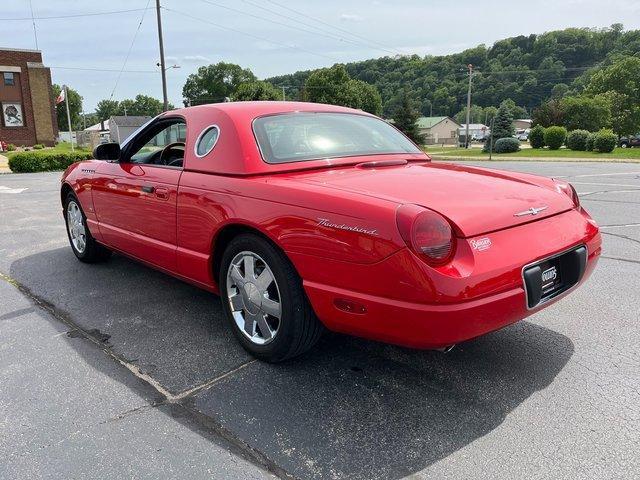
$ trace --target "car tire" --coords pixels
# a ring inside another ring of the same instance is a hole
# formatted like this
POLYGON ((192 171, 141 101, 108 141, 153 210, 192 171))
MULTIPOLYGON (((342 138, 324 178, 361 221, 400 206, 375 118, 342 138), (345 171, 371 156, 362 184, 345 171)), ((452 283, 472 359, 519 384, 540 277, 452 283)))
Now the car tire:
POLYGON ((81 261, 87 263, 95 263, 107 260, 111 255, 111 251, 96 241, 93 237, 87 225, 86 218, 79 201, 73 193, 69 193, 66 197, 63 210, 66 228, 71 248, 76 257, 81 261))
POLYGON ((626 143, 621 143, 620 146, 622 148, 628 148, 628 144, 626 143))
POLYGON ((284 361, 302 354, 314 346, 320 338, 324 328, 314 313, 303 289, 301 279, 287 257, 269 241, 255 234, 241 234, 230 241, 223 254, 220 264, 219 283, 223 310, 235 336, 243 347, 251 354, 261 360, 274 363, 284 361))

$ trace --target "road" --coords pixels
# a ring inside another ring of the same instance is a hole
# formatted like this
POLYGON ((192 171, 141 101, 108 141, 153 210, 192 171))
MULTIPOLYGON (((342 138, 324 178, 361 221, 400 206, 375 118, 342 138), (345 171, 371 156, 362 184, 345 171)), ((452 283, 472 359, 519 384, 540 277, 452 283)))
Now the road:
POLYGON ((603 227, 604 251, 597 270, 586 285, 556 304, 515 325, 457 347, 449 353, 409 350, 334 334, 326 335, 318 346, 302 358, 277 366, 254 361, 238 346, 222 320, 218 298, 117 255, 105 264, 87 265, 77 262, 67 244, 58 193, 59 173, 0 175, 0 478, 166 478, 171 477, 258 478, 439 479, 484 478, 637 478, 640 467, 640 298, 640 164, 499 162, 496 168, 564 177, 576 186, 583 204, 603 227))

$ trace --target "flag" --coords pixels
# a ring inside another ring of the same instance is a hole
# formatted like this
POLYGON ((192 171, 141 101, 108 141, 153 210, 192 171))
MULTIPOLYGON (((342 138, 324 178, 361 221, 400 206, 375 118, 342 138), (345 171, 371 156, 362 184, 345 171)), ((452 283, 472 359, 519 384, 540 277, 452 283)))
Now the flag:
POLYGON ((56 106, 57 105, 65 101, 65 90, 67 90, 63 87, 60 93, 57 97, 55 101, 56 106))

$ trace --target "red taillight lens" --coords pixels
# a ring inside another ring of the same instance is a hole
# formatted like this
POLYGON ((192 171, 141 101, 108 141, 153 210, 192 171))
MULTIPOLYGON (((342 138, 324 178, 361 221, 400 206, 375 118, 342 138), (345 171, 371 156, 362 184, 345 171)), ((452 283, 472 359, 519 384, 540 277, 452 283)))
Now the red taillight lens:
POLYGON ((574 187, 570 183, 554 179, 555 185, 556 183, 556 188, 558 192, 563 193, 571 198, 576 208, 580 206, 580 202, 579 197, 574 187))
POLYGON ((397 212, 397 223, 399 231, 405 242, 414 252, 423 258, 431 265, 438 266, 447 263, 453 255, 455 245, 453 233, 450 223, 441 215, 435 212, 416 205, 402 205, 397 212))

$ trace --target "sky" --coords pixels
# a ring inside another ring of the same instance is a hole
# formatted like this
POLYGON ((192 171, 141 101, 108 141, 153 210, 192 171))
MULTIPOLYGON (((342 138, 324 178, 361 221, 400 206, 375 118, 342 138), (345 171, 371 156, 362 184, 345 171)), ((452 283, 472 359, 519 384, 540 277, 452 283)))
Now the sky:
MULTIPOLYGON (((640 29, 640 0, 547 0, 523 2, 514 1, 428 0, 298 0, 161 0, 166 64, 180 66, 167 71, 169 102, 182 106, 182 87, 188 75, 200 66, 221 61, 236 63, 251 70, 260 78, 347 62, 398 54, 436 55, 454 53, 483 43, 489 46, 499 39, 571 27, 604 27, 620 22, 628 29, 640 29)), ((3 0, 0 12, 0 47, 35 49, 36 44, 31 17, 30 2, 35 16, 38 49, 42 51, 45 65, 51 68, 54 83, 70 85, 82 95, 84 110, 91 113, 99 100, 132 98, 140 93, 162 99, 160 70, 156 65, 159 60, 155 0, 112 0, 106 2, 72 0, 3 0), (94 13, 99 15, 68 18, 38 18, 94 13)))

